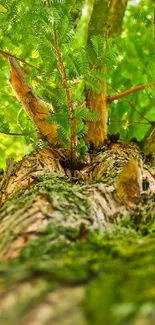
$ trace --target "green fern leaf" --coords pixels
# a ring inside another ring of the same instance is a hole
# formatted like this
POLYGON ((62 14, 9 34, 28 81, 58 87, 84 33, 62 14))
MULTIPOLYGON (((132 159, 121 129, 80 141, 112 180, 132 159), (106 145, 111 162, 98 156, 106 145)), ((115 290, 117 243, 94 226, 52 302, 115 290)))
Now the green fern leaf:
POLYGON ((92 78, 86 78, 85 76, 84 81, 85 83, 87 88, 90 89, 94 92, 99 93, 97 94, 101 93, 101 84, 99 82, 92 78))
POLYGON ((104 52, 104 40, 102 36, 100 35, 96 35, 91 38, 91 42, 97 57, 101 56, 104 52))

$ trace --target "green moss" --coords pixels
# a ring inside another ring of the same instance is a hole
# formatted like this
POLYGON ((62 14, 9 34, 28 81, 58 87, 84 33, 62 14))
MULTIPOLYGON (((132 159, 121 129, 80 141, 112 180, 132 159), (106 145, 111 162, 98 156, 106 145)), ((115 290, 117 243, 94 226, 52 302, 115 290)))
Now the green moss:
MULTIPOLYGON (((85 291, 84 309, 80 307, 89 325, 131 325, 142 320, 150 321, 150 325, 155 323, 155 292, 154 288, 155 280, 155 266, 154 213, 153 209, 154 203, 154 197, 150 195, 149 202, 151 208, 148 214, 148 207, 143 203, 146 199, 144 195, 132 215, 123 219, 113 232, 107 233, 97 230, 91 231, 80 241, 79 226, 73 230, 72 226, 57 226, 52 220, 45 231, 40 232, 39 237, 32 240, 22 249, 19 257, 14 261, 0 264, 0 289, 4 296, 13 291, 16 297, 16 301, 11 308, 1 312, 0 306, 0 324, 20 324, 21 319, 35 308, 41 302, 45 301, 49 293, 58 288, 83 286, 85 291), (22 291, 28 283, 30 287, 28 294, 21 296, 22 291)), ((80 185, 71 183, 62 177, 51 174, 39 178, 31 190, 20 197, 12 200, 1 209, 1 226, 6 226, 10 221, 12 225, 12 233, 1 239, 0 246, 3 252, 7 248, 20 229, 16 225, 15 221, 23 218, 23 213, 32 203, 37 193, 46 195, 54 208, 61 211, 65 221, 70 217, 70 210, 76 218, 91 218, 91 207, 85 195, 81 191, 80 185), (3 221, 6 211, 8 211, 7 221, 3 221)))
POLYGON ((121 238, 117 235, 115 239, 112 239, 113 245, 113 250, 111 250, 101 273, 97 279, 89 284, 87 288, 86 303, 86 307, 88 322, 88 324, 108 324, 106 325, 119 324, 123 325, 132 324, 137 324, 139 319, 139 324, 145 320, 146 324, 154 324, 155 320, 155 295, 154 291, 155 275, 155 246, 153 237, 142 237, 137 235, 131 236, 127 235, 121 238))
POLYGON ((52 211, 47 218, 49 217, 49 223, 54 225, 60 223, 65 225, 65 223, 72 225, 73 220, 79 222, 79 224, 83 220, 92 219, 92 208, 88 199, 86 195, 82 193, 80 184, 73 184, 62 176, 53 173, 51 174, 47 174, 37 179, 37 184, 32 186, 32 188, 24 193, 19 194, 14 197, 8 201, 4 205, 0 210, 0 219, 1 223, 0 234, 0 255, 2 256, 8 251, 11 244, 18 236, 18 234, 23 233, 28 226, 32 224, 36 220, 36 216, 33 212, 31 208, 35 203, 35 199, 38 195, 42 195, 47 197, 47 199, 51 204, 53 210, 52 211), (57 217, 54 217, 54 214, 59 213, 59 222, 57 217))
POLYGON ((155 276, 155 243, 153 233, 145 237, 131 228, 118 227, 112 234, 107 234, 96 231, 90 232, 85 240, 78 240, 79 229, 75 229, 59 227, 52 228, 47 229, 39 238, 30 242, 27 246, 23 248, 18 259, 5 265, 0 265, 0 281, 2 289, 8 290, 16 284, 17 288, 22 283, 37 281, 28 300, 23 300, 21 305, 16 305, 18 319, 37 304, 50 291, 58 287, 83 285, 86 291, 85 306, 84 312, 88 320, 88 324, 97 325, 103 324, 110 325, 121 324, 119 325, 132 324, 143 317, 149 319, 151 316, 152 324, 155 322, 155 294, 154 290, 155 276))
POLYGON ((69 212, 80 217, 89 218, 87 217, 91 218, 92 214, 92 210, 90 204, 86 195, 82 194, 81 187, 81 185, 77 184, 73 184, 69 181, 71 180, 66 181, 66 179, 55 174, 55 177, 53 177, 53 174, 46 174, 46 175, 40 178, 40 182, 36 185, 35 190, 36 190, 40 193, 48 195, 49 200, 52 204, 52 205, 60 210, 65 215, 69 217, 69 212))

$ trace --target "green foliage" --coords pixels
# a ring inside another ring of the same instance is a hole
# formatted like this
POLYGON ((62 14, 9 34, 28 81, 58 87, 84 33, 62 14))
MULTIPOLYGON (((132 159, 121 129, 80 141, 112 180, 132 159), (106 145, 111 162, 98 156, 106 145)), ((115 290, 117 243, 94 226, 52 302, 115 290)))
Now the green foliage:
POLYGON ((52 26, 53 40, 51 40, 51 45, 53 48, 53 60, 50 64, 50 68, 53 72, 47 79, 47 72, 43 70, 46 80, 46 84, 38 88, 38 93, 47 101, 53 104, 55 112, 46 120, 50 123, 56 124, 58 126, 58 130, 57 134, 59 139, 65 148, 70 148, 72 123, 74 123, 74 135, 78 138, 79 144, 74 148, 80 156, 84 154, 84 147, 87 152, 87 147, 82 136, 87 132, 87 128, 84 123, 86 121, 91 121, 99 119, 101 117, 94 111, 91 112, 82 104, 85 99, 84 92, 84 88, 86 87, 98 93, 101 91, 98 75, 98 71, 96 71, 95 67, 92 67, 93 73, 89 70, 90 64, 88 57, 87 48, 82 48, 80 52, 76 54, 72 46, 70 54, 68 47, 68 42, 72 42, 74 39, 74 27, 70 15, 67 16, 67 12, 55 7, 52 10, 52 26), (70 106, 68 96, 68 89, 70 89, 71 97, 71 108, 70 106), (62 34, 62 22, 64 22, 64 28, 62 34), (59 56, 59 52, 61 52, 61 59, 59 56), (51 78, 51 82, 49 84, 49 78, 51 78), (61 66, 63 64, 63 72, 61 66), (58 69, 54 69, 57 65, 58 69))
MULTIPOLYGON (((83 122, 99 118, 94 115, 85 114, 85 88, 89 89, 100 94, 102 82, 106 81, 108 85, 108 95, 123 91, 137 85, 154 81, 154 64, 155 58, 152 31, 153 24, 152 19, 153 5, 151 6, 149 1, 143 6, 129 4, 124 21, 123 32, 118 38, 108 40, 104 35, 96 35, 94 31, 89 42, 86 42, 89 18, 84 19, 82 8, 87 2, 92 5, 93 1, 71 0, 65 1, 51 1, 51 7, 47 7, 47 1, 36 0, 32 1, 3 0, 0 6, 0 49, 20 57, 33 64, 36 68, 30 68, 30 75, 27 79, 37 94, 43 98, 46 102, 52 104, 56 113, 56 117, 51 116, 49 122, 58 124, 58 134, 64 146, 68 149, 70 138, 70 123, 65 120, 69 118, 67 112, 68 107, 66 95, 66 89, 62 87, 61 76, 57 63, 57 57, 53 41, 53 28, 57 30, 58 41, 67 77, 67 84, 72 93, 72 101, 75 109, 74 116, 81 114, 77 120, 78 130, 74 130, 79 137, 79 141, 83 140, 83 135, 87 129, 81 127, 81 133, 79 133, 79 125, 83 122), (80 32, 85 38, 85 42, 79 43, 80 32)), ((154 87, 135 93, 112 104, 109 111, 109 134, 119 132, 122 140, 129 140, 135 138, 142 141, 150 126, 148 121, 154 121, 154 87)), ((20 108, 8 84, 9 76, 9 69, 7 63, 0 57, 1 76, 0 81, 0 98, 2 107, 1 114, 4 118, 4 125, 0 124, 0 132, 6 131, 18 133, 23 133, 26 137, 13 137, 5 135, 1 136, 1 147, 3 147, 0 157, 3 166, 5 155, 9 155, 8 146, 12 149, 12 153, 15 158, 19 158, 31 149, 36 140, 33 123, 27 119, 25 114, 20 114, 20 127, 17 121, 20 108), (18 149, 13 150, 13 146, 18 149)))
POLYGON ((132 16, 137 22, 141 22, 145 24, 146 27, 151 27, 153 23, 153 19, 149 18, 151 17, 148 18, 145 14, 137 12, 134 12, 132 15, 132 16))
MULTIPOLYGON (((117 92, 121 92, 132 87, 154 81, 154 62, 155 58, 153 34, 152 33, 153 25, 152 20, 153 10, 153 3, 151 6, 148 1, 145 6, 139 5, 129 8, 128 15, 124 21, 124 26, 121 38, 115 40, 115 46, 117 46, 118 55, 117 55, 115 64, 109 79, 109 92, 113 94, 117 92)), ((155 108, 154 107, 154 87, 151 87, 142 91, 134 93, 127 97, 113 103, 110 108, 109 115, 109 133, 113 134, 119 132, 122 140, 129 140, 135 137, 139 142, 143 139, 148 130, 151 126, 149 121, 154 121, 155 108)))
POLYGON ((5 117, 4 115, 0 115, 0 128, 1 132, 6 133, 6 134, 9 133, 10 129, 8 122, 5 117))

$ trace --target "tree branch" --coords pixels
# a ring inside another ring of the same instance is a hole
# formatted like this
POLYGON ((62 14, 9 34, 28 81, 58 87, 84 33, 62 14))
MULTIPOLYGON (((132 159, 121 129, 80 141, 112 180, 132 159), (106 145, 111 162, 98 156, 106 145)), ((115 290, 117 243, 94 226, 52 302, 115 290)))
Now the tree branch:
POLYGON ((135 91, 143 90, 143 89, 151 87, 155 85, 155 82, 151 82, 153 83, 150 83, 142 85, 137 86, 133 88, 127 90, 119 94, 118 94, 111 96, 107 96, 107 102, 110 103, 114 101, 114 100, 118 100, 131 94, 132 93, 137 92, 135 91))
POLYGON ((43 139, 45 139, 51 146, 57 145, 57 126, 52 124, 50 125, 46 120, 46 118, 51 115, 50 114, 46 106, 41 99, 37 96, 33 94, 33 92, 32 88, 27 85, 25 81, 25 76, 22 68, 18 65, 17 61, 13 57, 9 57, 10 64, 11 68, 11 74, 10 83, 13 89, 18 100, 23 106, 25 110, 26 114, 30 115, 29 116, 37 127, 43 139))
POLYGON ((70 89, 69 87, 68 89, 68 82, 66 72, 62 58, 61 52, 59 46, 57 34, 56 30, 54 28, 53 32, 53 36, 55 51, 57 56, 58 66, 59 71, 61 76, 61 82, 62 86, 66 91, 66 95, 68 107, 68 115, 70 126, 70 151, 72 168, 75 161, 76 156, 74 151, 77 144, 77 138, 74 134, 74 131, 76 127, 75 120, 73 120, 73 116, 74 106, 72 102, 72 93, 70 89))
POLYGON ((4 51, 0 49, 0 55, 7 59, 9 59, 9 57, 12 57, 21 62, 31 67, 36 68, 36 67, 22 59, 18 57, 16 57, 16 56, 4 51))
POLYGON ((24 134, 20 133, 16 133, 10 132, 12 133, 7 132, 4 132, 0 131, 0 134, 3 134, 11 136, 26 136, 24 134))
MULTIPOLYGON (((132 109, 136 111, 141 117, 141 118, 146 120, 146 124, 151 124, 151 121, 146 118, 145 115, 142 114, 135 106, 134 104, 133 106, 133 103, 126 99, 124 100, 130 105, 132 109)), ((113 86, 110 87, 117 92, 119 95, 119 91, 113 86)))
POLYGON ((108 32, 108 37, 115 37, 116 35, 120 35, 122 28, 123 20, 125 12, 127 6, 128 0, 122 0, 124 1, 116 0, 110 0, 108 6, 109 4, 109 8, 110 7, 108 20, 107 24, 108 28, 107 34, 108 32))
POLYGON ((51 5, 51 1, 49 0, 47 0, 47 7, 49 7, 50 9, 51 5))

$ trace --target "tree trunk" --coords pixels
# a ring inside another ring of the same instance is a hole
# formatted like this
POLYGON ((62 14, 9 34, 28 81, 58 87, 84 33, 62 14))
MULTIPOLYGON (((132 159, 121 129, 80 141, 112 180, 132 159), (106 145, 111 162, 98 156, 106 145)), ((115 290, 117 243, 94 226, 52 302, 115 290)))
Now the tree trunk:
MULTIPOLYGON (((11 84, 18 98, 44 138, 50 146, 24 157, 22 161, 17 164, 8 159, 6 172, 1 177, 0 241, 0 324, 43 325, 53 324, 76 325, 93 324, 91 325, 146 324, 155 324, 154 302, 155 260, 153 235, 154 231, 155 201, 154 195, 155 189, 155 170, 151 165, 151 155, 145 156, 139 150, 135 143, 131 143, 122 145, 118 142, 114 143, 109 140, 104 141, 107 137, 108 104, 114 99, 124 96, 127 92, 113 96, 107 96, 105 82, 100 95, 91 91, 87 92, 87 104, 90 109, 95 109, 101 113, 101 119, 97 122, 89 123, 87 138, 95 147, 101 149, 87 156, 87 162, 80 164, 72 177, 66 157, 58 147, 56 133, 56 127, 47 123, 48 112, 42 101, 34 95, 31 88, 25 85, 23 72, 14 59, 9 57, 11 68, 11 84)), ((89 36, 95 34, 103 34, 109 37, 120 32, 127 1, 104 1, 98 0, 95 4, 89 31, 89 36), (105 24, 105 14, 107 19, 105 24)))
MULTIPOLYGON (((108 0, 104 1, 100 0, 94 4, 94 11, 93 9, 89 27, 89 36, 90 38, 96 35, 102 35, 104 39, 105 58, 106 57, 107 47, 107 42, 108 38, 114 37, 118 36, 121 32, 124 15, 127 5, 128 0, 122 1, 118 0, 114 0, 110 1, 108 0)), ((107 82, 106 77, 107 67, 106 60, 104 66, 97 68, 100 70, 105 72, 105 79, 101 86, 101 92, 97 94, 95 91, 89 90, 86 96, 87 100, 87 106, 92 110, 96 110, 100 115, 100 120, 96 122, 88 122, 88 131, 86 137, 87 141, 92 144, 94 148, 100 148, 104 142, 107 138, 108 122, 108 116, 109 104, 107 92, 107 82)))
MULTIPOLYGON (((27 156, 18 164, 8 161, 8 167, 2 179, 1 195, 0 228, 0 255, 1 259, 0 270, 1 289, 0 302, 0 324, 7 324, 81 324, 111 324, 115 324, 115 313, 109 314, 109 308, 113 308, 118 301, 113 302, 108 298, 109 304, 106 311, 106 296, 103 288, 100 288, 104 298, 103 307, 99 302, 99 310, 95 305, 95 295, 100 299, 99 279, 105 277, 102 281, 106 284, 106 277, 112 271, 114 279, 109 292, 114 289, 114 285, 118 285, 119 281, 115 273, 115 264, 118 258, 109 245, 109 236, 115 236, 110 245, 118 237, 117 246, 122 248, 122 231, 128 239, 132 230, 127 231, 131 220, 134 225, 133 229, 145 228, 146 219, 153 223, 153 217, 155 213, 155 205, 154 194, 155 184, 154 177, 155 173, 154 169, 144 163, 143 170, 143 191, 137 195, 136 183, 142 181, 136 172, 133 178, 133 170, 128 170, 126 178, 126 188, 120 187, 122 168, 131 161, 135 162, 141 157, 137 147, 134 143, 122 146, 118 143, 108 143, 106 149, 90 156, 90 162, 76 171, 74 180, 70 181, 69 172, 57 154, 46 148, 27 156), (119 234, 120 224, 124 222, 122 229, 119 234), (123 192, 120 197, 118 187, 123 192)), ((122 274, 122 263, 117 271, 122 274)), ((136 256, 137 251, 132 250, 131 254, 136 256)), ((138 240, 135 234, 134 246, 138 240)), ((121 259, 126 258, 122 254, 121 259)))

